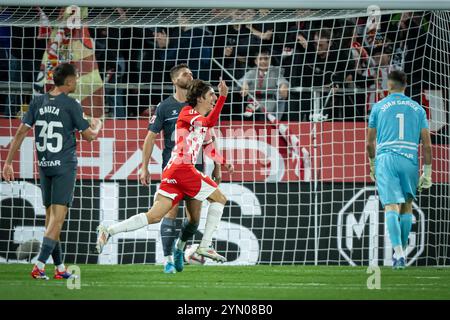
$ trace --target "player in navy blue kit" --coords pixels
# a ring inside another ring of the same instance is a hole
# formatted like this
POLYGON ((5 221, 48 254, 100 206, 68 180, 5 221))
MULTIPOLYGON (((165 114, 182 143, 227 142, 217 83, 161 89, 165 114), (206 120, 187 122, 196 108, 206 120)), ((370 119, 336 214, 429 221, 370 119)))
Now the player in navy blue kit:
MULTIPOLYGON (((181 64, 172 68, 170 72, 170 76, 175 87, 175 93, 160 103, 157 107, 155 115, 152 116, 148 129, 148 133, 145 139, 143 147, 143 154, 140 179, 142 184, 148 185, 150 181, 150 174, 148 170, 148 166, 149 162, 157 135, 162 131, 164 132, 164 148, 162 156, 163 161, 162 168, 164 169, 170 159, 175 143, 174 139, 176 122, 181 109, 187 105, 186 100, 186 95, 188 87, 193 79, 191 69, 185 64, 181 64)), ((164 273, 171 273, 180 272, 183 268, 181 252, 177 250, 177 257, 174 258, 172 254, 174 243, 177 237, 175 220, 178 212, 178 205, 175 205, 162 221, 160 229, 164 254, 164 273)), ((189 199, 186 203, 186 213, 187 219, 184 220, 181 228, 180 239, 185 242, 192 237, 196 232, 198 227, 202 205, 202 202, 194 199, 189 199)), ((216 163, 212 176, 216 183, 220 183, 221 177, 221 165, 216 163)), ((207 257, 219 261, 226 261, 225 257, 222 256, 213 249, 207 257)), ((196 166, 199 171, 203 171, 202 156, 196 166)), ((203 144, 206 145, 214 142, 210 139, 203 144)))
POLYGON ((85 140, 91 141, 96 138, 102 125, 99 119, 92 118, 90 123, 83 116, 82 107, 77 100, 67 95, 76 91, 78 76, 74 66, 65 62, 55 67, 53 74, 55 89, 48 93, 34 98, 30 103, 29 110, 24 116, 10 147, 6 162, 3 168, 3 178, 7 181, 14 181, 14 173, 12 163, 15 154, 20 147, 29 130, 34 126, 35 140, 43 202, 46 208, 46 228, 39 256, 31 274, 33 278, 48 280, 45 270, 45 264, 51 254, 55 265, 54 279, 66 279, 72 277, 66 270, 62 260, 62 253, 60 241, 60 234, 68 209, 72 204, 77 168, 76 143, 75 132, 79 131, 85 140))
POLYGON ((388 82, 389 96, 374 105, 371 112, 369 122, 367 149, 370 163, 370 175, 373 181, 376 180, 380 199, 385 209, 386 214, 385 218, 390 239, 394 250, 393 269, 403 269, 405 265, 405 253, 408 243, 408 239, 412 224, 412 202, 416 197, 416 189, 420 191, 424 188, 430 188, 432 184, 431 177, 432 148, 428 122, 425 111, 418 103, 403 94, 406 87, 406 74, 401 71, 393 71, 388 76, 388 82), (418 174, 419 170, 418 149, 421 139, 423 146, 423 154, 424 158, 423 173, 419 180, 418 174))

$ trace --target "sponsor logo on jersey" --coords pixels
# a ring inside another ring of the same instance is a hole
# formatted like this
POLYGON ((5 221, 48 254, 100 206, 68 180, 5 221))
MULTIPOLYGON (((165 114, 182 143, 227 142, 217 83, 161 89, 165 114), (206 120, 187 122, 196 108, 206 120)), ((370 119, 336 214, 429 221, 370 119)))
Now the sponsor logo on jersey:
POLYGON ((61 164, 60 160, 56 160, 52 161, 51 160, 47 160, 44 158, 41 159, 43 160, 39 160, 38 163, 40 167, 52 167, 61 166, 61 164))
POLYGON ((171 179, 165 178, 160 182, 165 182, 169 184, 177 184, 177 180, 175 179, 171 179))

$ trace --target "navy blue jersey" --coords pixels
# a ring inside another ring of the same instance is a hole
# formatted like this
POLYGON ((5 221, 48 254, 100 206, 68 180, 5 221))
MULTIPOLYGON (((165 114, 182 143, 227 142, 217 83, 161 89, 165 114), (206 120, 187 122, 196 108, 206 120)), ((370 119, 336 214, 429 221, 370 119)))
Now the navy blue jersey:
POLYGON ((160 133, 162 129, 164 132, 164 149, 162 154, 162 158, 163 162, 162 167, 164 168, 170 159, 172 150, 175 145, 175 128, 177 119, 180 112, 183 107, 187 105, 187 102, 180 102, 176 100, 172 95, 157 105, 155 114, 152 117, 147 129, 155 133, 160 133))
POLYGON ((48 175, 54 175, 63 173, 69 169, 76 168, 77 164, 75 130, 82 131, 86 130, 89 126, 88 121, 83 118, 83 113, 82 108, 79 102, 63 93, 55 97, 46 92, 46 94, 33 98, 28 109, 21 122, 30 127, 34 126, 36 147, 39 167, 48 175))

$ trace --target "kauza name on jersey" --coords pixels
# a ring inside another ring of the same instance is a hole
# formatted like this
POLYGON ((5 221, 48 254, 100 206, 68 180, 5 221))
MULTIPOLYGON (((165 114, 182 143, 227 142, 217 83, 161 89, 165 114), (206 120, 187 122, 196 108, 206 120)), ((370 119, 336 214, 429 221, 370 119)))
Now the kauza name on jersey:
POLYGON ((53 114, 57 116, 59 115, 60 109, 58 107, 52 106, 45 106, 40 108, 39 109, 39 114, 41 115, 45 115, 43 114, 49 113, 53 114))

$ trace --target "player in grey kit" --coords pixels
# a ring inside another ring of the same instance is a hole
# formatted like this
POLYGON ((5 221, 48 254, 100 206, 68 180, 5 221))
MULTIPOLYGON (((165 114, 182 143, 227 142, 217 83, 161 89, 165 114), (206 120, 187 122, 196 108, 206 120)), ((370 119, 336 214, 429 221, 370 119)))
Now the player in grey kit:
MULTIPOLYGON (((162 156, 163 160, 162 169, 166 166, 172 154, 172 150, 175 146, 174 135, 175 127, 179 113, 183 107, 187 105, 186 100, 186 93, 189 85, 193 79, 191 69, 185 64, 179 64, 171 69, 170 74, 173 83, 175 87, 175 93, 160 103, 157 107, 156 112, 151 119, 148 128, 148 133, 145 139, 143 147, 143 154, 140 180, 142 184, 148 185, 150 181, 150 174, 148 170, 148 166, 149 162, 157 135, 163 130, 164 132, 164 148, 162 156)), ((175 205, 162 221, 160 229, 164 254, 164 273, 173 273, 182 271, 182 265, 174 264, 172 253, 174 243, 177 237, 175 220, 178 212, 178 205, 175 205)), ((202 206, 202 202, 194 199, 190 199, 186 201, 186 213, 187 219, 184 220, 181 229, 180 236, 181 240, 185 242, 193 236, 197 230, 202 206)), ((215 162, 215 166, 212 176, 216 183, 220 183, 221 177, 221 165, 215 162)), ((207 257, 219 261, 226 261, 225 257, 219 255, 216 251, 212 249, 211 254, 207 257)), ((203 170, 203 164, 201 162, 195 166, 201 173, 203 170)), ((214 141, 205 141, 205 145, 214 141)))
POLYGON ((77 100, 67 95, 76 91, 78 75, 74 65, 63 63, 54 68, 53 75, 55 87, 51 92, 36 97, 30 102, 29 111, 25 114, 13 140, 11 144, 7 158, 3 168, 3 178, 8 182, 15 179, 12 163, 15 154, 20 147, 29 130, 34 126, 37 155, 43 202, 46 208, 46 228, 38 260, 32 271, 31 276, 36 279, 49 279, 45 273, 45 264, 51 254, 55 265, 54 279, 67 279, 73 277, 66 270, 62 260, 62 254, 60 240, 60 234, 68 209, 72 204, 77 168, 76 144, 75 131, 79 131, 85 140, 91 141, 96 138, 102 125, 99 119, 92 118, 90 122, 83 117, 82 107, 77 100))

